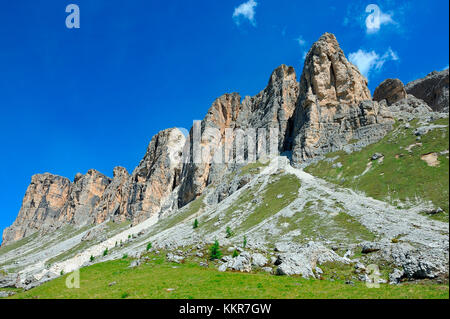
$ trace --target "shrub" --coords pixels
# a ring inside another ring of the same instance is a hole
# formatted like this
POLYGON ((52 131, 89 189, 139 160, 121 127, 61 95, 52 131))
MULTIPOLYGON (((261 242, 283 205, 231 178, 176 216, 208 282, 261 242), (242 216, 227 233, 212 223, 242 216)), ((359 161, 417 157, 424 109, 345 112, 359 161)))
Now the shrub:
POLYGON ((228 226, 226 229, 226 238, 229 238, 233 236, 234 234, 230 227, 228 226))
POLYGON ((210 258, 211 260, 220 259, 222 256, 222 254, 219 247, 219 243, 216 239, 214 243, 210 248, 210 258))
POLYGON ((148 243, 146 249, 148 252, 152 247, 152 243, 148 243))
POLYGON ((103 253, 103 257, 104 256, 108 255, 108 248, 106 248, 103 253))
POLYGON ((96 259, 95 258, 92 254, 90 257, 90 261, 92 262, 96 259))
POLYGON ((122 292, 121 298, 124 299, 128 297, 129 295, 129 293, 125 292, 123 294, 122 292))
POLYGON ((233 259, 234 258, 238 256, 239 254, 237 250, 235 249, 232 254, 233 259))
POLYGON ((128 258, 128 254, 124 254, 122 258, 124 259, 128 258))
POLYGON ((244 234, 243 243, 243 248, 246 248, 247 242, 247 238, 244 234))
POLYGON ((199 224, 197 219, 194 220, 193 229, 199 228, 198 227, 199 224))
POLYGON ((61 276, 65 275, 64 274, 64 270, 61 270, 60 273, 61 276))

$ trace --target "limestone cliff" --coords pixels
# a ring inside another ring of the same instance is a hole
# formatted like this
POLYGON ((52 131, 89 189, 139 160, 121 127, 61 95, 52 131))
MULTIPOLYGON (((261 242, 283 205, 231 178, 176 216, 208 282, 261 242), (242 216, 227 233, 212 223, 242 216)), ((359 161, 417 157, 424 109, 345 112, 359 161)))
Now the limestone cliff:
POLYGON ((157 213, 178 183, 181 166, 181 153, 186 139, 179 129, 167 129, 154 136, 150 143, 145 156, 139 165, 130 177, 125 168, 119 167, 114 168, 114 176, 112 180, 95 170, 89 170, 85 175, 77 174, 72 184, 67 178, 46 173, 33 176, 31 183, 26 192, 19 215, 13 225, 4 231, 2 245, 21 239, 37 231, 47 232, 67 224, 78 226, 90 224, 101 223, 107 220, 122 221, 128 219, 137 223, 157 213))
POLYGON ((294 116, 292 135, 293 140, 292 149, 292 159, 295 164, 329 152, 340 150, 351 140, 357 139, 369 143, 373 142, 384 136, 394 122, 388 109, 376 102, 372 102, 370 92, 367 86, 367 80, 354 65, 348 62, 334 35, 326 33, 313 45, 306 57, 300 83, 299 98, 294 116))
POLYGON ((434 71, 426 76, 425 78, 419 79, 411 82, 406 85, 406 92, 426 102, 434 111, 443 112, 449 112, 449 69, 439 72, 434 71))
POLYGON ((212 105, 205 117, 198 126, 198 131, 194 126, 189 135, 185 162, 182 173, 182 180, 179 195, 179 205, 183 206, 201 194, 206 186, 219 180, 226 170, 233 167, 236 163, 237 148, 244 147, 245 156, 244 161, 248 160, 248 143, 256 143, 253 154, 256 158, 258 154, 266 154, 270 152, 270 146, 266 142, 271 134, 270 129, 276 129, 277 137, 273 132, 277 151, 282 152, 289 143, 287 132, 290 128, 290 120, 294 111, 299 91, 294 68, 282 65, 272 72, 267 87, 254 97, 245 97, 242 102, 239 93, 226 94, 218 98, 212 105), (197 130, 201 136, 201 142, 197 149, 194 141, 197 130), (238 130, 247 130, 241 143, 237 138, 238 130), (254 129, 253 142, 248 141, 248 129, 254 129), (203 154, 200 164, 195 157, 199 152, 203 154), (226 129, 232 129, 229 139, 226 139, 226 129))
POLYGON ((382 102, 380 101, 385 100, 389 106, 407 97, 407 94, 403 84, 399 79, 386 79, 375 89, 373 99, 375 101, 382 102))
POLYGON ((47 173, 43 174, 38 174, 33 176, 23 199, 22 206, 14 223, 9 227, 4 230, 3 237, 3 241, 2 245, 15 241, 32 234, 39 230, 47 230, 52 228, 63 222, 60 218, 61 212, 68 200, 70 192, 71 183, 69 179, 47 173))

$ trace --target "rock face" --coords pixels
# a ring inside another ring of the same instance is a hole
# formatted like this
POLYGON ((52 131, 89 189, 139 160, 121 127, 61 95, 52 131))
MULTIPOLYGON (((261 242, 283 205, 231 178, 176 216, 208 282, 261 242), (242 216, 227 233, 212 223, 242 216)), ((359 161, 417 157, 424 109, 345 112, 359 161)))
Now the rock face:
MULTIPOLYGON (((25 196, 22 208, 16 221, 4 233, 4 244, 19 239, 36 231, 47 231, 68 223, 76 225, 129 220, 136 224, 160 212, 183 206, 203 194, 207 186, 213 184, 217 186, 213 202, 219 202, 249 182, 250 177, 240 176, 231 181, 224 180, 223 176, 233 170, 268 155, 291 154, 291 164, 300 165, 329 152, 347 150, 351 147, 363 147, 380 139, 391 129, 394 122, 391 110, 399 114, 414 112, 428 112, 424 103, 410 95, 406 95, 400 80, 385 80, 376 91, 373 102, 365 78, 354 65, 347 60, 334 35, 326 32, 312 47, 306 57, 302 75, 298 83, 294 68, 282 65, 273 71, 265 89, 256 95, 242 99, 238 93, 225 94, 214 101, 204 119, 194 123, 187 140, 178 129, 169 129, 161 132, 152 138, 144 157, 136 169, 129 175, 125 168, 115 167, 113 180, 91 169, 86 175, 77 174, 73 183, 66 179, 48 174, 35 176, 25 196)), ((434 74, 424 79, 408 84, 407 89, 419 92, 432 90, 435 94, 433 103, 441 105, 446 93, 448 102, 448 69, 446 75, 434 74)))
POLYGON ((244 143, 237 142, 237 130, 248 132, 254 129, 253 141, 255 145, 255 159, 260 154, 269 154, 271 145, 266 141, 272 136, 273 146, 277 152, 283 152, 289 143, 290 120, 295 109, 299 91, 294 68, 282 65, 273 71, 266 88, 254 97, 245 97, 243 101, 238 93, 226 94, 218 98, 212 105, 204 119, 198 125, 197 131, 195 125, 191 130, 185 152, 186 156, 182 174, 182 182, 179 193, 179 205, 183 206, 200 195, 206 186, 219 180, 228 168, 232 167, 236 160, 236 149, 244 144, 246 157, 244 161, 248 159, 248 144, 253 142, 247 142, 248 135, 244 133, 244 143), (196 133, 201 136, 201 145, 196 146, 194 141, 196 133), (195 155, 200 152, 203 154, 201 162, 196 162, 195 155), (226 140, 226 129, 231 130, 230 139, 226 140), (225 150, 229 150, 229 157, 226 156, 225 150), (227 157, 230 161, 225 160, 227 157))
POLYGON ((210 175, 211 166, 214 156, 224 151, 219 148, 224 143, 225 129, 235 129, 237 118, 241 109, 240 95, 236 93, 224 95, 215 100, 204 119, 200 123, 196 122, 190 132, 184 151, 183 160, 184 164, 181 175, 182 180, 179 193, 179 205, 183 206, 200 195, 208 184, 208 179, 210 175))
MULTIPOLYGON (((299 94, 299 84, 296 79, 296 74, 294 68, 286 65, 282 65, 274 70, 266 88, 254 97, 246 97, 242 103, 242 109, 238 118, 238 127, 245 129, 248 128, 253 128, 257 130, 261 128, 266 129, 274 128, 278 130, 278 151, 282 152, 288 148, 290 144, 288 133, 291 128, 291 119, 295 109, 299 94)), ((267 136, 271 133, 267 130, 265 130, 267 136)))
POLYGON ((93 213, 103 194, 111 182, 109 178, 95 170, 89 170, 86 175, 78 174, 76 175, 73 183, 71 186, 68 199, 64 209, 62 210, 60 219, 68 221, 76 225, 85 225, 94 221, 93 213))
POLYGON ((394 122, 388 109, 381 104, 371 101, 371 96, 367 84, 367 80, 354 65, 348 62, 334 35, 326 33, 313 45, 306 57, 303 71, 300 82, 300 90, 298 104, 294 115, 292 137, 293 137, 292 158, 295 164, 329 152, 340 150, 352 139, 364 140, 367 144, 373 142, 384 136, 394 122))
POLYGON ((181 168, 182 151, 185 144, 185 137, 179 129, 168 129, 157 134, 151 141, 148 147, 146 155, 132 174, 129 187, 130 191, 128 198, 128 213, 132 215, 133 223, 139 223, 157 213, 174 188, 179 184, 179 179, 181 168))
POLYGON ((406 92, 426 102, 434 111, 439 112, 449 112, 449 69, 439 72, 434 71, 428 75, 424 78, 416 80, 411 82, 406 85, 406 92))
MULTIPOLYGON (((416 117, 422 118, 431 116, 433 114, 431 109, 424 101, 417 98, 412 95, 408 94, 406 98, 398 101, 389 106, 391 112, 395 118, 402 119, 408 121, 416 117)), ((383 101, 379 103, 387 103, 383 101)))
POLYGON ((60 219, 61 212, 68 201, 71 184, 69 179, 47 173, 34 175, 24 197, 20 211, 14 223, 9 227, 4 230, 3 237, 3 243, 7 243, 21 239, 34 233, 39 230, 47 230, 65 221, 60 219))
POLYGON ((375 89, 374 93, 373 100, 379 102, 386 99, 387 104, 390 105, 399 101, 406 98, 407 94, 403 83, 398 79, 386 79, 375 89))
POLYGON ((316 277, 315 272, 322 272, 318 266, 327 262, 339 262, 344 264, 349 263, 347 259, 341 257, 331 250, 318 243, 310 242, 304 247, 295 252, 283 253, 280 255, 275 263, 278 267, 275 271, 277 275, 301 275, 303 278, 316 277))
POLYGON ((73 184, 66 178, 45 173, 33 176, 24 198, 22 207, 16 220, 11 227, 4 230, 3 237, 3 244, 7 244, 30 235, 37 231, 45 232, 53 230, 67 224, 78 226, 96 223, 101 223, 109 219, 117 221, 131 220, 136 223, 140 222, 158 212, 179 182, 179 176, 181 168, 181 153, 186 139, 179 129, 168 129, 157 134, 150 143, 146 155, 130 177, 125 168, 119 167, 114 168, 114 176, 112 180, 95 170, 89 170, 86 175, 76 174, 73 184))

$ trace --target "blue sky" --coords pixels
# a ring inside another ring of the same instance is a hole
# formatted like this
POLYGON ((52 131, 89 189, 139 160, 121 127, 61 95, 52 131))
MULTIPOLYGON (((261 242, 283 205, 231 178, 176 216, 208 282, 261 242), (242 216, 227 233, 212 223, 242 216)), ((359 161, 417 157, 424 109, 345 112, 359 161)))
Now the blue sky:
POLYGON ((239 92, 243 95, 254 95, 264 88, 273 69, 283 63, 294 66, 300 76, 305 52, 325 31, 334 33, 346 54, 368 77, 371 91, 385 78, 395 77, 407 82, 426 75, 433 70, 442 70, 449 65, 449 1, 373 1, 203 0, 190 1, 110 0, 52 0, 40 1, 30 0, 12 1, 0 0, 0 141, 2 146, 0 185, 0 230, 13 222, 20 208, 23 196, 33 174, 49 172, 73 179, 75 174, 94 168, 111 177, 113 166, 125 166, 130 172, 139 163, 152 136, 162 129, 175 126, 189 129, 194 119, 202 119, 215 98, 227 92, 239 92), (80 29, 66 29, 66 5, 76 3, 80 9, 80 29), (377 4, 379 24, 366 23, 368 4, 377 4))

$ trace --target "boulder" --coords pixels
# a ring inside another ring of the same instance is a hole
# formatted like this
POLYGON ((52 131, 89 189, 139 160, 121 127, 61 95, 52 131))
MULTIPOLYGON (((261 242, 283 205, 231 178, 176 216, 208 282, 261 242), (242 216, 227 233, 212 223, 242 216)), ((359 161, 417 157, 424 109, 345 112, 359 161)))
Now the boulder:
POLYGON ((338 262, 346 264, 350 261, 349 260, 338 255, 333 251, 318 243, 310 242, 296 252, 281 253, 275 265, 279 264, 275 271, 276 275, 300 275, 305 278, 311 277, 315 279, 315 275, 314 271, 318 265, 328 262, 338 262))
POLYGON ((398 79, 386 79, 374 90, 373 100, 379 102, 386 99, 387 105, 390 105, 399 101, 406 98, 407 94, 403 83, 398 79))
POLYGON ((263 255, 259 253, 255 253, 251 255, 252 259, 252 266, 258 267, 262 267, 266 265, 268 262, 267 258, 263 255))
POLYGON ((168 253, 167 256, 167 261, 176 263, 180 263, 179 264, 183 262, 185 258, 184 256, 176 255, 177 254, 168 253))

